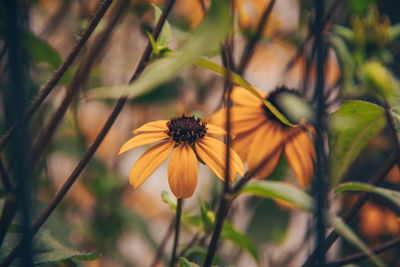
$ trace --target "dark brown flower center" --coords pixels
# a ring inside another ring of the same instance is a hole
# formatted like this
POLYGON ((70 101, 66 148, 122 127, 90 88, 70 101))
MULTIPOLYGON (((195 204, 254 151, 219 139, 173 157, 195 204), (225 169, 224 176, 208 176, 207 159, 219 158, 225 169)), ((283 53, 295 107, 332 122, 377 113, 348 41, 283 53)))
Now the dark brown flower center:
MULTIPOLYGON (((289 89, 285 86, 280 86, 282 87, 278 87, 266 97, 266 100, 270 102, 277 110, 287 118, 288 118, 288 114, 281 108, 280 107, 280 97, 285 94, 293 94, 297 96, 299 96, 298 92, 297 91, 293 89, 289 89)), ((264 111, 268 119, 276 121, 280 123, 282 122, 265 106, 264 107, 264 111)))
POLYGON ((197 119, 193 116, 188 116, 183 115, 180 117, 174 117, 170 119, 167 123, 168 130, 167 133, 175 142, 182 143, 186 143, 193 144, 197 139, 201 139, 206 135, 207 131, 206 127, 206 123, 202 121, 198 117, 197 119))

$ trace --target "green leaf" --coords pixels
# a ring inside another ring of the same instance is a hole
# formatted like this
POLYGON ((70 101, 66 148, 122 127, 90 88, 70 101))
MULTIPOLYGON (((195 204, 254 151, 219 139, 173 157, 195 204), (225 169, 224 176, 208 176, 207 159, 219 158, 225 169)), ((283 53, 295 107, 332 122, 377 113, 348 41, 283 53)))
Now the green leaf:
MULTIPOLYGON (((268 101, 261 96, 258 92, 251 84, 238 74, 231 72, 230 75, 230 80, 234 83, 243 87, 258 98, 281 122, 289 126, 294 126, 279 110, 268 101)), ((220 76, 225 77, 227 72, 226 68, 217 64, 205 57, 198 57, 194 64, 202 68, 212 71, 220 76)))
POLYGON ((274 200, 263 198, 262 199, 253 197, 248 205, 254 208, 251 218, 247 227, 246 233, 249 238, 254 241, 256 245, 260 245, 266 242, 269 242, 278 244, 284 241, 287 234, 288 226, 290 217, 289 213, 290 211, 281 208, 274 200), (268 227, 265 227, 266 223, 268 223, 268 227))
MULTIPOLYGON (((335 34, 331 34, 328 38, 329 42, 335 51, 339 61, 341 68, 341 72, 343 80, 343 89, 342 89, 345 94, 351 94, 355 93, 353 87, 354 89, 354 76, 356 68, 355 67, 355 63, 352 55, 342 38, 341 38, 335 34)), ((338 28, 333 28, 336 29, 338 28)))
POLYGON ((302 210, 306 211, 313 212, 314 208, 314 202, 312 198, 308 194, 294 186, 290 184, 285 182, 273 181, 257 181, 246 184, 239 194, 245 193, 262 197, 274 199, 280 199, 285 201, 289 203, 302 210))
POLYGON ((257 263, 260 263, 260 258, 259 253, 256 246, 253 243, 246 235, 240 232, 227 222, 225 222, 224 225, 221 235, 222 239, 230 241, 241 249, 247 251, 253 258, 257 263))
MULTIPOLYGON (((53 263, 65 260, 71 259, 77 260, 88 261, 96 259, 102 256, 98 253, 82 253, 67 247, 62 244, 51 235, 49 230, 43 229, 38 232, 35 236, 33 240, 34 246, 33 250, 34 256, 34 264, 36 265, 40 264, 53 263)), ((0 251, 0 262, 4 260, 5 258, 19 242, 22 235, 13 233, 8 233, 2 247, 0 251)), ((19 262, 18 257, 11 266, 19 266, 19 262)))
POLYGON ((36 63, 41 62, 45 62, 49 64, 53 69, 57 69, 61 65, 62 61, 59 55, 56 50, 51 47, 48 43, 42 40, 32 33, 33 32, 26 31, 23 36, 24 38, 24 46, 27 51, 29 55, 36 63))
POLYGON ((358 235, 340 218, 332 215, 328 217, 329 222, 339 234, 349 242, 356 246, 357 247, 362 251, 366 253, 377 266, 382 267, 386 266, 386 265, 377 255, 373 253, 370 249, 358 235))
POLYGON ((335 190, 336 194, 345 191, 365 191, 378 194, 390 200, 400 207, 400 192, 375 186, 369 184, 358 182, 347 182, 349 183, 344 183, 339 185, 335 190))
POLYGON ((168 55, 155 61, 147 67, 135 82, 127 86, 111 87, 104 87, 93 89, 89 97, 118 97, 123 94, 131 98, 135 98, 149 92, 158 86, 170 80, 179 75, 183 68, 196 61, 197 57, 208 53, 219 47, 220 41, 223 41, 227 33, 229 25, 228 16, 228 7, 226 1, 213 1, 211 8, 199 26, 187 38, 178 51, 172 52, 168 55))
POLYGON ((369 140, 384 128, 386 122, 383 108, 377 105, 364 101, 353 100, 349 101, 346 101, 341 108, 332 115, 331 125, 329 134, 330 136, 330 141, 331 177, 332 185, 336 185, 342 176, 364 148, 365 148, 369 140))
POLYGON ((189 261, 185 258, 184 257, 180 257, 179 260, 179 267, 198 267, 200 266, 196 264, 189 261))
POLYGON ((391 104, 391 106, 399 105, 400 89, 400 83, 393 73, 385 66, 380 62, 376 60, 370 60, 364 64, 361 69, 361 78, 367 89, 371 92, 383 98, 383 99, 391 104))
POLYGON ((176 207, 177 205, 176 201, 172 200, 170 197, 168 192, 166 191, 162 191, 162 201, 168 205, 174 212, 176 211, 176 207))
MULTIPOLYGON (((171 28, 168 22, 169 21, 166 21, 161 31, 156 43, 159 47, 168 47, 171 41, 171 28)), ((155 10, 154 22, 154 26, 156 25, 160 17, 162 12, 161 9, 154 4, 153 3, 154 12, 155 10)))

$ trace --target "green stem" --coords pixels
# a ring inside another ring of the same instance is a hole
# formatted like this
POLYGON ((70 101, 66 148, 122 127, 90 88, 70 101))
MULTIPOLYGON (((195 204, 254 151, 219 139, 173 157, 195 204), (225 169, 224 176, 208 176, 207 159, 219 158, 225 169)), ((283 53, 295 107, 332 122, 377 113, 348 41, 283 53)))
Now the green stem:
POLYGON ((182 206, 183 200, 182 198, 178 198, 177 201, 176 215, 175 224, 175 232, 174 243, 172 252, 171 256, 170 267, 174 267, 176 260, 176 255, 178 243, 180 229, 180 225, 182 210, 182 206))

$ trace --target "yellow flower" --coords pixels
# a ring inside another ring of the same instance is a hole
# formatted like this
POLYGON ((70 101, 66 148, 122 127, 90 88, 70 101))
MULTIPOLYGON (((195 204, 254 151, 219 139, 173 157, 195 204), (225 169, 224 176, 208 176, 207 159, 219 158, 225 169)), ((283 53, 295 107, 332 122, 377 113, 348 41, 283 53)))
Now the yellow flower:
MULTIPOLYGON (((226 160, 226 145, 217 139, 207 136, 209 134, 217 136, 222 136, 226 134, 225 130, 211 124, 207 124, 199 119, 183 115, 180 117, 175 117, 168 120, 161 120, 148 123, 133 131, 136 136, 132 138, 123 145, 119 153, 120 154, 139 146, 155 142, 162 141, 145 152, 136 162, 133 166, 130 172, 130 183, 135 189, 139 187, 172 152, 168 167, 168 179, 169 185, 174 195, 178 198, 188 198, 192 196, 196 188, 198 176, 198 158, 204 163, 222 180, 224 181, 226 160)), ((230 149, 231 160, 230 165, 230 183, 235 178, 237 173, 243 176, 244 170, 242 161, 233 149, 230 149)))
MULTIPOLYGON (((313 176, 315 156, 315 151, 313 143, 307 130, 313 132, 314 130, 311 125, 306 124, 304 119, 294 127, 286 126, 269 111, 260 100, 247 90, 240 87, 235 87, 231 95, 231 99, 236 105, 231 108, 231 124, 232 132, 235 136, 233 143, 233 148, 237 151, 243 162, 247 162, 249 170, 259 170, 255 175, 259 178, 267 178, 275 168, 279 160, 281 153, 284 152, 288 163, 294 173, 299 184, 303 187, 309 184, 313 176), (268 158, 270 158, 261 168, 258 167, 268 158)), ((278 108, 276 101, 280 94, 284 92, 289 93, 295 93, 283 87, 281 87, 269 94, 258 91, 261 96, 262 96, 278 108)), ((211 117, 210 121, 216 125, 224 127, 226 119, 226 109, 222 109, 211 117)))

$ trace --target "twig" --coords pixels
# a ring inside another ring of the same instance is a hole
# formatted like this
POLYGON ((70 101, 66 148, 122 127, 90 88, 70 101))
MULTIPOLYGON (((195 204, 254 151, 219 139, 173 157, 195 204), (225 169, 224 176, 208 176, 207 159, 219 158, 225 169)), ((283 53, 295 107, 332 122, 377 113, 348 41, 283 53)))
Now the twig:
POLYGON ((197 232, 185 247, 186 248, 182 249, 179 256, 182 257, 186 256, 185 255, 189 250, 191 248, 196 244, 199 239, 200 234, 198 233, 197 232))
MULTIPOLYGON (((300 45, 297 50, 296 53, 286 66, 285 71, 286 72, 288 72, 295 64, 298 60, 302 54, 304 50, 306 45, 311 39, 313 35, 313 31, 310 31, 307 35, 305 39, 300 45)), ((339 5, 343 0, 336 0, 331 6, 324 19, 321 27, 324 28, 326 24, 331 18, 334 12, 335 12, 339 5)))
MULTIPOLYGON (((326 267, 342 266, 360 261, 370 256, 364 252, 361 252, 356 254, 345 257, 345 258, 326 263, 325 266, 326 267)), ((400 237, 396 238, 376 247, 371 250, 376 254, 378 254, 395 247, 400 245, 400 237)))
MULTIPOLYGON (((380 184, 384 179, 396 163, 397 159, 396 152, 393 152, 388 159, 371 180, 369 184, 376 186, 380 184)), ((345 212, 345 213, 342 217, 343 221, 347 223, 353 219, 368 200, 371 194, 369 193, 362 193, 353 206, 345 212)), ((329 249, 339 236, 336 231, 331 231, 327 237, 322 245, 322 249, 325 253, 329 249)), ((303 266, 303 267, 307 267, 314 266, 315 256, 316 250, 314 250, 307 259, 303 266)))
POLYGON ((254 48, 257 43, 260 39, 263 33, 267 23, 269 17, 276 1, 275 0, 271 0, 266 8, 263 13, 257 26, 257 29, 254 35, 251 36, 243 53, 237 72, 238 74, 242 75, 254 52, 254 48))
MULTIPOLYGON (((111 113, 100 132, 94 141, 66 181, 45 210, 41 214, 34 223, 31 228, 31 238, 33 237, 59 204, 93 156, 118 116, 127 100, 125 95, 118 100, 111 113)), ((175 0, 168 0, 166 3, 162 13, 153 33, 153 37, 156 41, 159 35, 168 15, 171 10, 175 0)), ((141 59, 130 81, 131 84, 140 74, 144 70, 145 66, 149 59, 152 49, 150 42, 149 41, 142 55, 141 59)), ((0 266, 1 267, 9 266, 19 254, 24 246, 24 242, 20 242, 6 258, 0 266)))
POLYGON ((163 255, 165 248, 165 247, 173 232, 174 226, 174 219, 172 219, 164 236, 159 246, 158 247, 151 265, 149 266, 152 267, 156 267, 160 261, 163 255))
POLYGON ((81 87, 85 84, 89 75, 91 69, 96 59, 108 42, 111 33, 126 7, 130 2, 126 0, 120 0, 114 10, 114 12, 104 29, 96 38, 93 45, 89 51, 85 59, 81 63, 72 81, 67 90, 67 92, 59 107, 52 116, 44 129, 34 143, 31 153, 29 157, 30 167, 29 169, 33 170, 37 162, 49 144, 57 128, 65 114, 69 106, 81 87))
POLYGON ((231 136, 230 138, 231 130, 231 122, 230 124, 231 116, 230 111, 231 101, 230 97, 233 84, 230 80, 231 73, 232 67, 232 55, 229 44, 229 36, 227 41, 221 52, 224 56, 224 63, 227 70, 225 77, 224 91, 228 92, 227 93, 227 114, 226 127, 227 131, 226 142, 227 142, 226 147, 225 172, 225 179, 223 187, 223 191, 221 196, 218 210, 216 216, 216 221, 214 229, 209 246, 208 247, 207 252, 203 266, 206 267, 210 267, 215 254, 217 250, 218 243, 222 230, 224 222, 230 206, 229 202, 225 196, 230 190, 230 150, 231 136))
POLYGON ((314 0, 315 10, 315 38, 316 60, 317 76, 316 87, 315 87, 317 99, 316 116, 316 123, 315 127, 317 135, 315 142, 316 154, 316 171, 315 180, 313 184, 312 190, 316 197, 316 230, 317 234, 316 243, 316 262, 317 266, 323 266, 325 262, 325 253, 322 248, 326 232, 324 215, 326 203, 327 181, 326 177, 327 169, 327 159, 324 150, 324 140, 323 133, 326 132, 324 90, 324 64, 325 56, 323 42, 323 33, 324 25, 323 21, 324 7, 324 2, 321 0, 314 0))
POLYGON ((177 250, 179 240, 180 226, 182 211, 183 198, 178 198, 177 201, 176 213, 175 224, 175 233, 173 247, 170 262, 170 267, 174 267, 175 266, 177 250))
POLYGON ((114 0, 104 0, 100 5, 90 22, 87 28, 71 51, 67 58, 59 67, 48 81, 41 89, 39 93, 31 105, 30 105, 21 121, 15 123, 11 126, 0 140, 0 151, 4 149, 4 148, 16 133, 22 125, 26 123, 33 115, 62 77, 74 61, 77 56, 84 46, 98 24, 113 1, 114 0))
MULTIPOLYGON (((0 157, 0 177, 3 188, 4 189, 6 193, 11 193, 13 189, 13 187, 9 176, 3 161, 3 159, 4 158, 0 157)), ((1 241, 0 243, 1 245, 1 241)))

